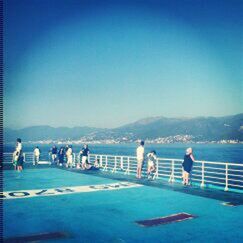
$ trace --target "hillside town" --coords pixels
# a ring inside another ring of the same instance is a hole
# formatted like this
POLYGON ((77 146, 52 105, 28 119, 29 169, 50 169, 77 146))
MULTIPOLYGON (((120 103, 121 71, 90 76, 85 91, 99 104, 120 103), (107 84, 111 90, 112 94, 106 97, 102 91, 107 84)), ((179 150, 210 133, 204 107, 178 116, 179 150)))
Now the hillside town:
MULTIPOLYGON (((26 143, 51 144, 78 144, 76 145, 83 144, 124 144, 138 142, 141 140, 139 139, 135 139, 127 137, 109 138, 100 139, 93 137, 88 137, 84 136, 79 139, 60 139, 56 140, 50 139, 34 141, 26 141, 26 143)), ((227 139, 219 140, 214 140, 210 141, 204 140, 201 141, 197 139, 191 135, 175 135, 177 136, 160 137, 152 139, 145 139, 146 144, 165 144, 184 143, 188 143, 205 144, 209 143, 216 144, 242 144, 243 142, 243 141, 236 140, 232 139, 226 140, 227 139)))

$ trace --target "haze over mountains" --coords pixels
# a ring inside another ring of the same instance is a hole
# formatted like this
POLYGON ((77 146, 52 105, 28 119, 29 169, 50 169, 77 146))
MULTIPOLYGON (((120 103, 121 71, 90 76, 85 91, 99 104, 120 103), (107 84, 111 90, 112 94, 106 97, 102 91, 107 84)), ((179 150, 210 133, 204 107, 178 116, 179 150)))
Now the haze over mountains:
POLYGON ((21 137, 25 141, 54 140, 65 140, 69 139, 72 140, 84 138, 91 140, 115 139, 127 141, 134 141, 138 139, 153 139, 181 135, 187 135, 191 136, 193 141, 217 141, 225 139, 226 140, 236 140, 243 141, 243 113, 231 116, 219 117, 207 117, 185 118, 173 118, 159 117, 143 119, 114 129, 105 129, 89 127, 73 127, 75 128, 61 127, 55 128, 48 126, 35 126, 17 130, 10 129, 8 128, 4 129, 4 142, 13 142, 17 137, 21 137))

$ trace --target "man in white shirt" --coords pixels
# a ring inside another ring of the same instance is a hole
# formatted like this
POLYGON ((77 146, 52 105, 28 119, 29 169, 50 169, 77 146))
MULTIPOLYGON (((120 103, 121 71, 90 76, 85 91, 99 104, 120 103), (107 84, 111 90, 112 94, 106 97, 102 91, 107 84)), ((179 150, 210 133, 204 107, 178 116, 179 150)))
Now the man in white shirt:
POLYGON ((141 141, 140 143, 140 147, 139 145, 136 151, 137 157, 137 175, 136 177, 140 179, 141 177, 142 167, 144 159, 144 141, 141 141))
POLYGON ((40 151, 39 147, 37 145, 36 148, 34 150, 34 159, 33 164, 35 165, 39 163, 40 151))

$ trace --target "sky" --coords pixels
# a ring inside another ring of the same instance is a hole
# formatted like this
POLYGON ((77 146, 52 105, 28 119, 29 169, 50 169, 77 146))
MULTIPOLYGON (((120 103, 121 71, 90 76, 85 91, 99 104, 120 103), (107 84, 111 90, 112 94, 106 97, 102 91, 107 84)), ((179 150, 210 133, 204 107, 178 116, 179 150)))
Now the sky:
POLYGON ((166 0, 128 1, 36 0, 5 0, 4 5, 4 127, 19 128, 38 125, 63 126, 71 127, 78 126, 86 126, 112 128, 127 124, 143 118, 160 116, 169 117, 224 116, 243 113, 243 28, 243 0, 166 0))

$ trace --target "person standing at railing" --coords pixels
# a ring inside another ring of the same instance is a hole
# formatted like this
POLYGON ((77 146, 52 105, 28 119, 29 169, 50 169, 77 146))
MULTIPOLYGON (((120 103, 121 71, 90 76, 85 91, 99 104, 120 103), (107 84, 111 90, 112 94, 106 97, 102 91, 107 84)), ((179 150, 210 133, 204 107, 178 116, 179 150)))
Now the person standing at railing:
POLYGON ((22 149, 22 142, 20 138, 17 138, 16 149, 15 154, 17 162, 17 169, 18 171, 22 171, 23 169, 23 165, 24 159, 22 149))
POLYGON ((186 151, 186 155, 185 153, 183 164, 182 162, 183 172, 183 176, 182 174, 183 180, 183 184, 185 185, 189 185, 189 177, 193 164, 193 163, 195 160, 193 154, 192 148, 187 148, 186 151))
POLYGON ((152 178, 151 173, 155 171, 155 164, 157 159, 156 155, 156 151, 152 150, 154 151, 151 151, 151 152, 147 154, 148 161, 147 170, 148 179, 151 179, 152 178))
POLYGON ((81 165, 82 169, 86 169, 88 158, 88 154, 89 156, 90 151, 88 147, 89 146, 85 144, 83 148, 82 148, 80 152, 80 156, 82 156, 82 160, 81 165))
POLYGON ((137 162, 137 173, 136 177, 139 179, 141 178, 142 168, 144 160, 144 141, 141 141, 139 146, 138 146, 136 150, 137 162))
POLYGON ((61 147, 59 151, 58 152, 58 162, 61 167, 64 163, 64 158, 65 154, 64 147, 61 147))
POLYGON ((67 164, 67 158, 66 154, 69 148, 69 147, 67 144, 64 149, 64 163, 67 164))
POLYGON ((82 147, 79 152, 78 161, 77 165, 77 169, 81 169, 79 168, 86 169, 84 168, 83 168, 82 161, 83 155, 84 147, 82 147))
POLYGON ((57 155, 58 150, 56 146, 54 145, 51 150, 51 153, 52 163, 56 163, 57 155))
POLYGON ((72 149, 72 145, 68 146, 68 149, 66 153, 67 161, 66 166, 68 169, 69 165, 71 169, 72 167, 72 161, 73 163, 72 158, 73 153, 72 149))
POLYGON ((33 152, 34 158, 33 164, 36 165, 39 163, 40 154, 40 150, 38 146, 37 145, 33 152))

